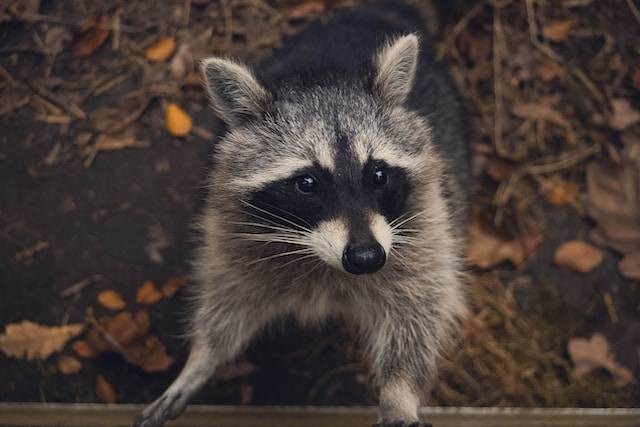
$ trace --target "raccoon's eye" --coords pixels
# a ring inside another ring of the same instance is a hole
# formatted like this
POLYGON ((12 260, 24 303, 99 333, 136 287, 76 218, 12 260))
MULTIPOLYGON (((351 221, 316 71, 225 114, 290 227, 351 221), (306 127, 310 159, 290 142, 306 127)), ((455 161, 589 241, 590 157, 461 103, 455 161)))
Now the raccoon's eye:
POLYGON ((308 194, 314 193, 317 189, 318 185, 316 179, 312 176, 308 175, 304 175, 296 178, 296 187, 301 193, 308 194))
POLYGON ((376 187, 381 187, 387 184, 388 180, 388 178, 386 170, 382 167, 377 167, 374 173, 373 180, 373 182, 376 187))

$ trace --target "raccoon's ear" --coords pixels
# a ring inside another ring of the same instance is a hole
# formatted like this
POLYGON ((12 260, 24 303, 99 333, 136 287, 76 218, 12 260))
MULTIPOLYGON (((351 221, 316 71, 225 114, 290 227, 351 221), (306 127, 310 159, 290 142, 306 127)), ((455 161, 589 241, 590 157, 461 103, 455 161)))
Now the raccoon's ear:
POLYGON ((235 126, 252 117, 260 117, 270 99, 269 92, 261 85, 247 66, 227 59, 211 57, 201 61, 201 70, 205 80, 206 87, 214 109, 221 119, 231 126, 235 126))
POLYGON ((381 96, 383 100, 392 104, 400 104, 404 102, 412 87, 416 70, 419 47, 419 39, 417 35, 413 34, 409 34, 390 41, 382 48, 378 52, 374 60, 374 81, 373 79, 374 90, 381 96))

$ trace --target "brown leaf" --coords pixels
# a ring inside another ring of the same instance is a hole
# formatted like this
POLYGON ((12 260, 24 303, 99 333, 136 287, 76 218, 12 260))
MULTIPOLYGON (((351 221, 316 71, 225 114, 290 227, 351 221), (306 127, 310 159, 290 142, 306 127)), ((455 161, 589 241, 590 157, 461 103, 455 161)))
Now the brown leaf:
POLYGON ((568 268, 581 273, 586 273, 591 271, 601 264, 604 258, 602 251, 590 244, 579 240, 573 240, 561 244, 556 250, 554 257, 554 261, 557 265, 568 268))
POLYGON ((557 206, 564 205, 570 203, 576 203, 580 193, 580 189, 577 183, 564 180, 558 177, 555 177, 543 183, 542 188, 543 193, 549 202, 557 206))
POLYGON ((175 360, 166 353, 166 348, 156 336, 150 336, 145 339, 143 343, 138 343, 126 347, 120 352, 126 361, 141 368, 146 372, 158 372, 165 371, 170 368, 175 360))
POLYGON ((114 389, 111 385, 102 375, 98 375, 96 379, 95 392, 97 397, 101 402, 106 403, 112 404, 117 402, 117 395, 114 389))
POLYGON ((162 286, 162 293, 165 298, 170 298, 174 296, 182 287, 186 286, 187 282, 187 278, 183 276, 175 276, 177 277, 172 277, 167 280, 162 286))
POLYGON ((91 56, 108 38, 110 32, 109 28, 110 22, 110 18, 107 16, 102 16, 96 20, 92 28, 80 35, 73 44, 72 49, 72 55, 79 57, 91 56))
POLYGON ((506 261, 510 262, 516 266, 520 265, 525 259, 529 253, 533 252, 542 240, 541 236, 526 236, 521 239, 516 239, 508 238, 500 233, 492 226, 479 220, 474 220, 469 228, 469 236, 467 250, 467 256, 473 265, 483 269, 487 269, 506 261))
POLYGON ((636 280, 640 280, 640 248, 638 251, 630 253, 624 256, 624 258, 619 262, 618 267, 623 276, 630 279, 636 280))
POLYGON ((74 357, 70 356, 61 356, 58 360, 57 366, 59 371, 64 375, 68 375, 77 373, 81 370, 82 366, 82 362, 74 357))
POLYGON ((178 49, 176 53, 170 62, 169 67, 171 74, 175 79, 180 80, 186 77, 188 73, 192 71, 194 67, 194 61, 192 52, 190 46, 186 44, 182 44, 178 49))
POLYGON ((307 19, 317 15, 325 11, 326 5, 324 1, 318 0, 307 0, 303 2, 296 5, 290 6, 287 10, 287 15, 290 20, 294 20, 307 19))
POLYGON ((148 142, 139 140, 137 139, 132 131, 126 131, 121 133, 112 135, 100 134, 96 139, 94 146, 89 148, 90 150, 105 151, 114 151, 129 148, 143 148, 149 146, 148 142))
POLYGON ((78 340, 73 342, 71 346, 73 350, 79 357, 84 358, 94 358, 97 354, 93 347, 85 340, 78 340))
POLYGON ((188 135, 192 129, 193 123, 191 117, 175 103, 169 103, 166 108, 166 127, 170 134, 174 136, 181 137, 188 135))
POLYGON ((169 58, 175 49, 176 43, 174 37, 164 37, 158 41, 146 50, 145 56, 148 60, 157 62, 164 61, 169 58))
POLYGON ((111 310, 120 310, 126 307, 126 303, 120 294, 113 290, 107 290, 99 293, 97 298, 99 303, 104 307, 111 310))
POLYGON ((521 118, 530 119, 538 121, 547 121, 569 130, 573 129, 570 122, 559 112, 551 106, 541 102, 522 102, 513 104, 511 107, 513 114, 521 118))
POLYGON ((542 33, 545 38, 555 42, 561 42, 565 41, 568 37, 573 25, 573 21, 569 19, 564 20, 558 20, 552 21, 543 27, 542 33))
POLYGON ((43 360, 53 353, 58 352, 63 348, 70 339, 81 333, 84 328, 84 324, 74 324, 58 327, 51 327, 40 325, 30 321, 25 320, 17 324, 10 324, 6 326, 4 334, 0 335, 0 350, 8 356, 12 357, 21 358, 26 357, 29 361, 37 358, 43 360))
MULTIPOLYGON (((610 164, 603 161, 593 161, 587 167, 587 190, 589 214, 596 220, 598 227, 592 235, 594 241, 599 242, 627 256, 631 255, 634 260, 634 254, 640 251, 640 158, 636 159, 630 158, 623 159, 621 164, 610 164)), ((624 260, 619 266, 623 275, 629 278, 637 278, 630 262, 624 260)), ((625 150, 626 156, 631 156, 633 150, 625 150)))
POLYGON ((536 76, 541 80, 545 82, 549 82, 554 80, 558 75, 560 71, 560 68, 556 62, 549 60, 542 63, 536 67, 535 72, 536 76))
POLYGON ((497 182, 501 182, 507 178, 515 171, 515 167, 511 164, 507 162, 500 159, 493 158, 489 158, 485 166, 485 171, 490 178, 497 182))
POLYGON ((163 294, 159 292, 154 282, 150 281, 145 281, 138 290, 136 300, 137 304, 144 304, 149 305, 157 303, 162 298, 163 294))
POLYGON ((607 339, 601 333, 594 333, 590 339, 577 338, 573 338, 569 341, 568 348, 568 352, 574 365, 573 375, 577 378, 586 375, 596 368, 604 368, 614 377, 614 383, 616 387, 622 387, 633 381, 633 375, 630 370, 616 362, 614 356, 610 351, 607 339))
POLYGON ((624 130, 640 121, 640 114, 631 104, 627 99, 621 98, 616 98, 611 101, 612 111, 611 115, 609 117, 609 124, 612 128, 620 131, 624 130))

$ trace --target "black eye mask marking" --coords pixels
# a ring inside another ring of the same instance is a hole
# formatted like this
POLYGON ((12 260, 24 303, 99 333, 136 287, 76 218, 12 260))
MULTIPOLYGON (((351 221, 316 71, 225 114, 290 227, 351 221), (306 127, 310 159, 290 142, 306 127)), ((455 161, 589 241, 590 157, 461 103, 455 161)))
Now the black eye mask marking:
POLYGON ((252 222, 259 216, 268 224, 275 224, 287 228, 303 227, 313 229, 322 221, 338 217, 347 217, 352 224, 364 224, 364 213, 371 211, 380 213, 390 222, 405 213, 411 185, 407 172, 403 168, 390 166, 383 162, 371 160, 360 170, 339 170, 333 173, 318 165, 298 171, 289 178, 270 183, 250 196, 249 202, 265 211, 253 212, 252 222))

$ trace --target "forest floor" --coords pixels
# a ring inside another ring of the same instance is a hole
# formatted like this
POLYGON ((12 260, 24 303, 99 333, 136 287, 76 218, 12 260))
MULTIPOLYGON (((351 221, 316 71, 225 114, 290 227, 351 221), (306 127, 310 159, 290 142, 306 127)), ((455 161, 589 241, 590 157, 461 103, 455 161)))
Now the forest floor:
MULTIPOLYGON (((45 2, 28 0, 2 2, 0 11, 0 334, 0 401, 111 402, 148 402, 161 394, 183 365, 187 348, 181 336, 186 306, 181 288, 188 285, 189 229, 206 163, 206 149, 218 130, 194 64, 205 55, 222 54, 256 62, 313 19, 324 19, 340 7, 352 7, 357 1, 285 0, 45 2)), ((469 285, 472 307, 462 342, 442 365, 441 377, 430 402, 440 405, 597 406, 637 406, 640 402, 640 44, 640 11, 633 0, 566 0, 559 2, 496 0, 450 2, 432 42, 439 58, 449 63, 473 120, 474 174, 478 180, 469 234, 469 285)), ((199 403, 285 405, 375 403, 367 385, 367 368, 339 323, 315 331, 299 330, 293 324, 265 333, 237 363, 223 368, 197 398, 199 403)))

